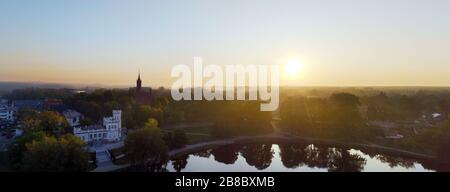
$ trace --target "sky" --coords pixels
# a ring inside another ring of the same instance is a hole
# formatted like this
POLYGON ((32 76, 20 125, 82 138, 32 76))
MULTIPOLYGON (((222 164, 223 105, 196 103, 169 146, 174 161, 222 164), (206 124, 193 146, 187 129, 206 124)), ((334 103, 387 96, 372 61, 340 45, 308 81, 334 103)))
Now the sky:
POLYGON ((294 59, 300 60, 304 67, 296 77, 283 76, 281 83, 285 85, 306 86, 450 86, 450 1, 446 0, 258 0, 180 0, 159 1, 145 0, 0 0, 0 81, 47 82, 133 86, 140 68, 144 86, 170 86, 176 79, 169 77, 172 67, 179 64, 192 64, 195 56, 202 56, 204 64, 231 65, 262 65, 269 64, 283 65, 294 59))

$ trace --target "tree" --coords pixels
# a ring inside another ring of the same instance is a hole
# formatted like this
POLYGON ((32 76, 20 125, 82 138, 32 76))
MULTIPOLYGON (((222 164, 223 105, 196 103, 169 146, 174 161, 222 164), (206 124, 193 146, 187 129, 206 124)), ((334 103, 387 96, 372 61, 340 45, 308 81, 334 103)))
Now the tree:
POLYGON ((346 93, 336 93, 332 95, 331 94, 330 100, 334 106, 342 109, 343 108, 347 108, 347 109, 352 111, 356 111, 358 106, 360 105, 360 101, 359 101, 358 97, 352 94, 346 93))
POLYGON ((336 93, 327 98, 315 98, 295 97, 286 99, 282 104, 280 111, 282 128, 290 133, 304 136, 317 137, 321 137, 337 139, 371 139, 379 134, 379 130, 366 126, 359 109, 360 102, 358 97, 352 94, 344 93, 336 93))
POLYGON ((168 148, 171 149, 172 149, 173 143, 172 145, 173 139, 173 132, 170 131, 163 134, 163 140, 168 148))
POLYGON ((216 137, 227 137, 239 135, 255 135, 268 133, 272 131, 272 127, 270 123, 271 117, 271 112, 261 111, 260 108, 261 101, 215 101, 214 104, 216 110, 209 110, 208 113, 210 113, 215 122, 215 124, 212 130, 212 134, 216 137))
POLYGON ((34 140, 26 144, 26 150, 23 156, 21 170, 28 171, 71 172, 78 172, 87 171, 89 167, 88 161, 89 159, 89 155, 85 149, 85 145, 83 141, 74 135, 68 134, 58 138, 51 136, 45 136, 42 140, 38 141, 34 140))
POLYGON ((137 166, 143 166, 164 161, 167 161, 167 147, 164 142, 160 130, 157 128, 142 128, 137 130, 130 132, 125 141, 125 152, 131 164, 137 166))
POLYGON ((152 106, 156 108, 161 108, 159 109, 163 108, 169 104, 169 99, 166 97, 160 97, 156 98, 156 99, 152 105, 152 106))
POLYGON ((146 124, 145 123, 151 116, 151 112, 152 110, 150 106, 146 106, 136 105, 135 104, 133 113, 134 119, 135 120, 138 127, 141 127, 146 124))
POLYGON ((150 117, 156 119, 159 124, 163 124, 165 120, 164 121, 164 117, 163 110, 160 108, 152 107, 151 106, 150 117))
POLYGON ((149 118, 145 124, 145 127, 148 128, 158 128, 158 122, 157 120, 153 118, 149 118))
POLYGON ((367 115, 370 120, 379 120, 383 121, 386 120, 390 120, 391 117, 392 119, 392 104, 390 101, 388 96, 383 92, 381 92, 381 93, 377 95, 370 98, 369 99, 368 106, 367 115))
POLYGON ((69 132, 69 124, 65 117, 56 112, 50 111, 44 111, 40 113, 30 110, 20 110, 18 117, 18 121, 20 121, 22 125, 22 129, 25 133, 42 131, 48 134, 53 135, 62 135, 69 132))
POLYGON ((27 116, 25 117, 21 117, 19 121, 21 122, 22 126, 23 127, 21 127, 24 132, 31 132, 39 126, 40 120, 39 121, 38 117, 27 116))
POLYGON ((449 119, 450 115, 449 117, 450 111, 450 101, 448 100, 441 100, 439 103, 439 109, 442 113, 443 116, 447 119, 449 119))
POLYGON ((435 131, 433 137, 434 144, 436 149, 436 153, 439 157, 446 158, 450 158, 450 121, 447 121, 447 122, 439 126, 435 131))
POLYGON ((22 109, 18 111, 17 116, 18 120, 21 121, 26 119, 29 118, 37 119, 39 115, 39 113, 37 111, 29 109, 22 109))
POLYGON ((188 139, 184 130, 180 129, 176 129, 178 130, 175 130, 173 136, 171 144, 171 148, 179 148, 183 147, 188 143, 188 139))
POLYGON ((332 129, 334 136, 345 139, 354 139, 359 138, 359 134, 362 133, 363 119, 357 107, 360 105, 359 98, 354 95, 346 93, 335 93, 330 98, 330 104, 331 114, 330 123, 333 129, 332 129))
POLYGON ((27 143, 31 143, 33 141, 38 141, 36 142, 43 140, 46 136, 45 132, 40 131, 42 132, 27 132, 23 135, 15 139, 13 143, 9 146, 8 151, 9 166, 11 169, 16 171, 21 169, 23 155, 27 149, 26 145, 27 143))
POLYGON ((309 137, 312 133, 312 120, 309 115, 308 110, 307 99, 304 97, 297 98, 290 98, 283 102, 281 107, 280 114, 282 121, 282 128, 287 131, 296 134, 309 135, 309 137))
POLYGON ((102 110, 102 116, 110 116, 112 115, 112 111, 118 109, 120 109, 120 106, 118 102, 114 101, 110 101, 103 103, 102 110))
POLYGON ((61 135, 67 133, 69 128, 69 125, 65 117, 61 115, 56 112, 50 111, 43 111, 39 116, 40 123, 39 124, 37 128, 38 131, 43 131, 51 135, 61 135))
POLYGON ((82 126, 87 126, 96 124, 95 123, 95 122, 89 118, 85 117, 87 118, 83 118, 79 120, 81 121, 78 123, 82 126))
POLYGON ((17 115, 17 121, 21 123, 21 128, 25 133, 30 132, 36 129, 38 126, 40 122, 40 115, 37 111, 29 109, 20 109, 17 115))
POLYGON ((165 122, 166 123, 177 123, 185 120, 185 115, 184 110, 180 107, 173 103, 171 103, 166 106, 165 106, 163 114, 165 122))

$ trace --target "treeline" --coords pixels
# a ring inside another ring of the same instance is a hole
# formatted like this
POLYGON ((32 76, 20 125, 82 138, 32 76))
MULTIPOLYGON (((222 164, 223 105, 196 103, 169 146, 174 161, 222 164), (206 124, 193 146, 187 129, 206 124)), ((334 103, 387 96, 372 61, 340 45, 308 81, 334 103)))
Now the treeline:
POLYGON ((100 121, 103 117, 111 115, 112 110, 125 108, 133 103, 132 99, 128 92, 123 90, 104 90, 100 89, 88 94, 84 92, 75 94, 69 98, 64 101, 65 105, 70 109, 74 109, 84 115, 85 117, 90 119, 95 122, 100 121))
POLYGON ((419 134, 397 141, 393 141, 387 144, 397 147, 412 151, 428 154, 439 157, 445 159, 450 159, 450 120, 448 120, 443 123, 419 133, 419 134))
POLYGON ((260 109, 261 101, 215 101, 215 105, 214 109, 210 111, 215 124, 212 130, 212 135, 216 137, 226 137, 244 135, 254 135, 268 133, 272 131, 271 121, 272 117, 272 112, 261 111, 260 109))
POLYGON ((416 94, 409 95, 401 94, 391 94, 389 95, 383 92, 376 95, 363 98, 364 102, 368 106, 367 113, 369 120, 395 121, 398 120, 415 120, 421 118, 423 114, 440 113, 444 115, 448 115, 450 111, 450 96, 444 93, 434 92, 423 92, 423 91, 416 94))
POLYGON ((381 144, 432 155, 436 155, 443 158, 450 158, 450 119, 448 115, 450 111, 450 105, 449 98, 445 98, 446 94, 418 92, 417 94, 404 95, 400 94, 395 94, 389 95, 385 93, 359 98, 353 94, 345 93, 337 93, 333 94, 329 97, 322 98, 298 96, 285 99, 280 107, 281 127, 284 131, 297 135, 309 137, 314 137, 336 139, 351 141, 372 141, 381 142, 381 144), (383 129, 368 125, 368 121, 383 121, 398 122, 396 121, 421 122, 424 120, 423 115, 428 116, 434 113, 441 113, 442 119, 430 125, 433 127, 423 127, 413 135, 404 137, 404 139, 392 141, 388 140, 379 141, 373 140, 379 136, 384 136, 383 129))
POLYGON ((303 136, 331 138, 349 140, 353 140, 371 139, 382 134, 381 130, 367 126, 365 120, 361 114, 359 107, 361 104, 359 98, 352 94, 344 93, 336 93, 327 98, 310 98, 299 96, 286 99, 282 104, 280 109, 281 123, 281 128, 290 133, 303 136))
POLYGON ((270 126, 271 116, 271 112, 264 112, 260 111, 261 101, 235 101, 217 100, 215 101, 173 101, 169 103, 170 110, 165 111, 173 117, 180 116, 183 121, 193 122, 198 121, 209 121, 214 123, 214 126, 212 130, 212 135, 216 137, 226 137, 240 135, 252 135, 256 134, 267 133, 271 131, 272 127, 270 126))

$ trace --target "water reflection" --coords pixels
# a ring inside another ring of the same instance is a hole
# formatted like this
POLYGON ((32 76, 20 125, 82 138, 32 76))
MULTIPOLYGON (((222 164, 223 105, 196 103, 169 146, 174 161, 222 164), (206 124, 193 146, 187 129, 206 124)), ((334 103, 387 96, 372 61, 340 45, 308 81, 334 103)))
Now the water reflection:
POLYGON ((238 154, 241 147, 237 145, 230 145, 226 146, 220 147, 213 149, 212 149, 211 153, 216 161, 219 162, 226 164, 234 164, 235 162, 238 158, 238 154))
POLYGON ((241 155, 245 158, 248 165, 253 166, 259 170, 263 170, 267 168, 271 165, 274 152, 273 152, 271 144, 253 144, 245 146, 244 146, 241 151, 241 155))
POLYGON ((325 168, 331 172, 353 172, 362 171, 366 162, 364 158, 357 154, 350 154, 349 150, 333 148, 320 148, 313 145, 303 146, 305 145, 280 145, 280 152, 281 160, 284 166, 288 168, 295 168, 305 166, 312 168, 325 168))
POLYGON ((229 145, 207 150, 176 158, 171 160, 167 164, 155 165, 146 171, 169 171, 176 172, 185 171, 189 172, 202 171, 224 172, 265 171, 295 172, 312 171, 347 172, 374 171, 450 171, 449 164, 428 160, 420 160, 386 154, 370 150, 360 150, 330 147, 308 144, 282 144, 278 145, 274 144, 249 144, 247 145, 229 145))
POLYGON ((181 172, 181 170, 183 170, 186 166, 188 162, 187 159, 188 161, 189 156, 187 155, 174 159, 172 159, 171 164, 172 162, 173 169, 177 172, 181 172))

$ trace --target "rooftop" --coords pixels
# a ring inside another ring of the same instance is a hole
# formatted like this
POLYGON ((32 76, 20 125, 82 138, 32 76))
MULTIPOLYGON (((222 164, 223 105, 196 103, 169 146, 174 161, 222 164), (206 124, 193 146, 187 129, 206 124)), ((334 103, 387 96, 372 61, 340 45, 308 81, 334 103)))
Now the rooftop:
POLYGON ((78 128, 84 131, 91 130, 105 130, 106 128, 104 126, 100 125, 88 125, 90 126, 86 126, 78 127, 78 128))
POLYGON ((78 112, 74 110, 67 110, 63 112, 63 115, 67 118, 81 117, 82 116, 81 113, 78 112))

